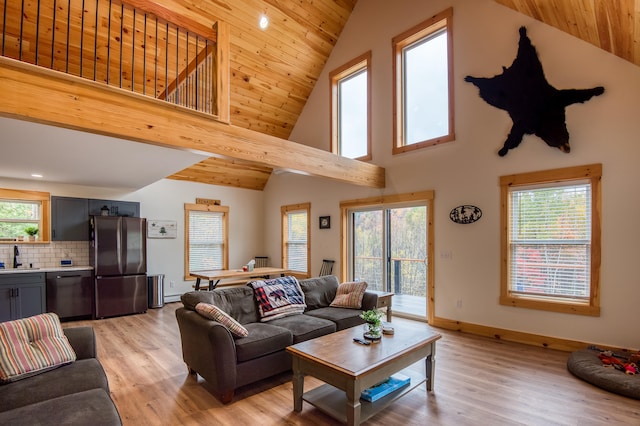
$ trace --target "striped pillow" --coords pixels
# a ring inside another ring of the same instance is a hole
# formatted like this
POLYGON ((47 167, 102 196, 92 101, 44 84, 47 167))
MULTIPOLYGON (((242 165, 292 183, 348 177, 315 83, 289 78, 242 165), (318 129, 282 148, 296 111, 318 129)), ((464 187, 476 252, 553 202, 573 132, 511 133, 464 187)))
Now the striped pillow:
POLYGON ((195 310, 204 317, 218 322, 225 326, 231 333, 238 337, 244 337, 248 336, 248 330, 233 318, 216 306, 208 303, 201 302, 196 305, 195 310))
POLYGON ((335 297, 330 306, 356 309, 360 309, 362 304, 363 297, 368 285, 366 281, 350 282, 339 284, 335 297))
POLYGON ((0 382, 5 383, 12 382, 44 372, 75 361, 76 355, 62 329, 57 314, 53 313, 46 313, 22 319, 0 323, 0 382))

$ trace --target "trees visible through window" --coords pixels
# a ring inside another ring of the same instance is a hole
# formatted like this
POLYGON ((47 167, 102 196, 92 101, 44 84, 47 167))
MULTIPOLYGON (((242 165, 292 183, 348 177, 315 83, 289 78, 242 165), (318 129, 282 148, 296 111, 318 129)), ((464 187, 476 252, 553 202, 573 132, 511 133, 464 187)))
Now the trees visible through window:
POLYGON ((283 206, 281 209, 282 219, 282 240, 283 244, 282 249, 283 267, 289 269, 294 272, 307 275, 310 270, 309 256, 310 232, 309 220, 310 208, 310 203, 302 203, 300 204, 283 206))
POLYGON ((393 39, 394 61, 394 145, 393 150, 394 154, 454 140, 452 37, 452 9, 448 9, 398 36, 393 39))
POLYGON ((189 275, 192 271, 228 269, 228 207, 222 206, 195 204, 185 204, 185 279, 194 279, 189 275))
POLYGON ((370 71, 371 51, 362 55, 330 73, 331 129, 331 152, 353 159, 366 160, 371 159, 370 118, 370 109, 371 102, 370 98, 371 84, 370 71))
POLYGON ((598 295, 600 252, 600 215, 599 210, 601 165, 591 165, 501 178, 504 228, 503 243, 503 276, 501 303, 526 307, 594 315, 599 314, 598 295))
POLYGON ((37 241, 49 241, 49 204, 50 194, 43 192, 25 191, 4 189, 0 189, 0 242, 6 242, 27 241, 30 235, 37 236, 37 241))

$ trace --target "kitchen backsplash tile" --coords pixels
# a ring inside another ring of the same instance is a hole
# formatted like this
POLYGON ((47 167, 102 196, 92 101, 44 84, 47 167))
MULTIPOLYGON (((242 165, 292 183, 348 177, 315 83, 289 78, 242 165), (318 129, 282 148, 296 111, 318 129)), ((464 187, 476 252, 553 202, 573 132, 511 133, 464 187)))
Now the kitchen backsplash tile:
MULTIPOLYGON (((61 259, 71 259, 74 266, 85 266, 89 265, 89 241, 64 241, 62 242, 51 242, 49 245, 16 243, 20 252, 19 261, 22 265, 28 267, 31 263, 34 268, 44 268, 59 267, 61 259)), ((14 245, 3 245, 0 246, 0 262, 4 262, 6 269, 11 268, 13 264, 13 251, 14 245)))

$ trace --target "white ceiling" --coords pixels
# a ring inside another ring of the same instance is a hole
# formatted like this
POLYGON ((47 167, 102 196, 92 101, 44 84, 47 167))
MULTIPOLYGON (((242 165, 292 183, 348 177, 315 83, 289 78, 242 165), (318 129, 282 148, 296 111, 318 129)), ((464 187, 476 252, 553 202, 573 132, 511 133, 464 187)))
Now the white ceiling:
POLYGON ((138 189, 175 173, 203 160, 208 157, 189 152, 119 139, 7 118, 0 117, 0 177, 33 180, 32 173, 43 174, 43 181, 59 183, 102 187, 138 189))

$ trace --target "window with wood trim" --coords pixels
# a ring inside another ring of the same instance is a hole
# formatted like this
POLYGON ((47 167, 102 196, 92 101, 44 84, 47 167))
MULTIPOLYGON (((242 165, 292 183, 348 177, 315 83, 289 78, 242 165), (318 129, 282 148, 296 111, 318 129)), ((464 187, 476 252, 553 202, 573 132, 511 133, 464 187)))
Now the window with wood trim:
POLYGON ((393 38, 394 64, 393 68, 394 108, 394 140, 393 153, 397 154, 454 140, 453 75, 452 16, 453 10, 449 8, 405 32, 393 38))
POLYGON ((185 279, 195 279, 189 275, 193 271, 228 269, 228 224, 229 208, 224 206, 197 204, 185 204, 185 279))
POLYGON ((365 161, 371 160, 371 119, 371 78, 370 74, 371 50, 330 73, 331 135, 331 152, 344 157, 365 161))
POLYGON ((292 272, 308 276, 310 269, 310 203, 302 203, 300 204, 281 206, 282 233, 282 263, 283 267, 291 270, 292 272))
POLYGON ((50 242, 50 194, 46 192, 27 191, 8 189, 0 189, 0 243, 31 242, 50 242), (28 228, 34 228, 38 230, 33 239, 29 240, 29 235, 28 228))
POLYGON ((602 165, 590 165, 507 176, 500 178, 502 231, 501 242, 501 304, 526 308, 595 316, 599 315, 599 295, 601 207, 601 185, 602 165))

